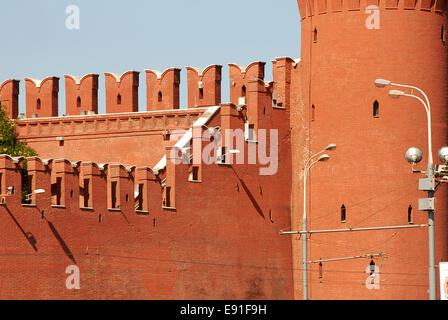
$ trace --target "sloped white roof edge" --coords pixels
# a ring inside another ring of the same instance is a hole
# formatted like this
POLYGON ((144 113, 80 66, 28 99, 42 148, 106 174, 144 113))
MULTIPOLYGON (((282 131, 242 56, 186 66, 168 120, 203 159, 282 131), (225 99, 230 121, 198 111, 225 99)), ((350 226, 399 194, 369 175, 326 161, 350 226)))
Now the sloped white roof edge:
MULTIPOLYGON (((220 106, 214 106, 208 108, 195 122, 192 127, 201 127, 207 124, 210 120, 217 112, 220 108, 220 106)), ((181 138, 174 146, 178 149, 183 150, 181 149, 187 148, 190 144, 190 140, 191 142, 193 134, 193 130, 191 127, 181 138)), ((153 173, 157 175, 161 171, 165 169, 167 164, 167 159, 165 154, 164 157, 157 163, 153 169, 153 173)))

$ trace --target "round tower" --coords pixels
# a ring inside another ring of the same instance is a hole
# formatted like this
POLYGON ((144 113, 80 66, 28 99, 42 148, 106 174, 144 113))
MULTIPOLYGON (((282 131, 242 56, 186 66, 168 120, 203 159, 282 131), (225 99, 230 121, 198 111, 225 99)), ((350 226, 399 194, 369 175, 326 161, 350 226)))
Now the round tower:
MULTIPOLYGON (((388 94, 390 90, 395 89, 418 95, 417 91, 389 86, 381 89, 374 85, 375 78, 387 79, 395 83, 419 87, 427 94, 431 103, 434 163, 439 164, 436 151, 448 144, 447 117, 447 0, 298 0, 301 19, 301 71, 299 80, 301 97, 292 113, 294 160, 297 165, 293 173, 293 224, 301 231, 302 205, 303 169, 308 158, 332 143, 337 143, 337 149, 328 152, 331 160, 316 164, 310 171, 307 188, 308 230, 363 228, 427 224, 429 214, 418 210, 418 198, 427 198, 426 192, 418 191, 420 179, 426 175, 412 173, 411 167, 403 158, 407 149, 414 146, 424 150, 424 159, 416 168, 425 171, 428 159, 427 119, 424 107, 418 100, 406 97, 395 99, 388 94)), ((308 286, 310 299, 428 299, 428 228, 422 228, 316 234, 308 240, 308 255, 309 265, 308 286), (339 258, 347 259, 319 262, 339 258)), ((436 193, 435 231, 436 235, 436 263, 448 261, 447 252, 447 186, 442 184, 436 193)), ((302 299, 301 240, 294 238, 295 297, 302 299)))

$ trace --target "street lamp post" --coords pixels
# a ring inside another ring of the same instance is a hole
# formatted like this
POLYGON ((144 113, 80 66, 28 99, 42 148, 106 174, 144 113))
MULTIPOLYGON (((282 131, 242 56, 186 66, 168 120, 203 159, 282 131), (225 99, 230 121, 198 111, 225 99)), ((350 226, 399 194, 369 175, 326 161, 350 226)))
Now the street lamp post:
MULTIPOLYGON (((307 232, 307 222, 306 203, 307 199, 306 194, 306 185, 308 174, 310 170, 313 166, 319 162, 327 161, 330 157, 326 154, 322 155, 325 151, 331 150, 336 148, 336 144, 329 144, 325 149, 314 155, 308 160, 305 166, 304 174, 303 189, 303 210, 302 227, 304 232, 307 232), (320 156, 315 162, 310 162, 314 159, 319 156, 320 156)), ((307 234, 305 233, 302 240, 302 251, 303 279, 303 299, 308 301, 308 263, 307 240, 307 234)))
MULTIPOLYGON (((412 86, 393 83, 390 81, 382 79, 377 79, 374 84, 378 87, 384 87, 389 85, 406 88, 414 89, 421 93, 425 99, 425 101, 416 95, 407 94, 399 90, 390 90, 389 95, 394 98, 398 98, 402 96, 410 97, 416 99, 422 103, 425 108, 427 116, 428 136, 428 154, 427 177, 429 181, 434 181, 435 176, 433 159, 432 148, 431 112, 429 100, 426 94, 419 88, 412 86)), ((437 291, 435 263, 435 238, 434 215, 434 208, 424 210, 428 212, 428 228, 429 262, 429 292, 430 300, 437 300, 437 291)), ((424 189, 428 192, 428 197, 433 203, 435 190, 433 187, 428 189, 424 189)), ((409 162, 414 162, 416 160, 408 159, 409 162)))

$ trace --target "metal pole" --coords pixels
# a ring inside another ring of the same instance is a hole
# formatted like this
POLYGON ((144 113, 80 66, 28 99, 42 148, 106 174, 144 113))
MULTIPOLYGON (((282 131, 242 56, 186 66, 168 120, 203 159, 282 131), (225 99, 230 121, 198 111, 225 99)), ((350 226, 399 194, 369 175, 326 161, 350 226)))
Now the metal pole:
MULTIPOLYGON (((428 234, 429 256, 429 292, 430 300, 437 300, 437 286, 436 281, 437 281, 435 265, 435 237, 434 214, 434 210, 428 211, 428 234)), ((428 166, 428 177, 433 179, 434 175, 434 170, 433 165, 431 162, 428 166)), ((434 198, 434 191, 428 191, 428 198, 434 198)))
MULTIPOLYGON (((435 263, 435 238, 434 215, 434 210, 430 210, 428 213, 428 228, 429 262, 429 292, 430 300, 437 300, 437 280, 436 276, 435 263)), ((432 129, 431 108, 429 100, 427 95, 420 89, 416 87, 412 86, 391 83, 392 85, 409 88, 415 89, 421 93, 425 97, 426 103, 419 97, 411 94, 404 94, 406 96, 418 99, 425 107, 427 114, 428 138, 428 151, 429 155, 427 175, 429 179, 434 179, 434 169, 432 149, 432 129)), ((434 191, 428 191, 428 198, 434 198, 434 191)))
MULTIPOLYGON (((308 257, 307 252, 307 235, 305 234, 302 240, 302 254, 303 282, 303 300, 308 300, 308 280, 307 261, 308 257)), ((309 168, 305 167, 304 178, 304 185, 303 190, 304 188, 303 201, 303 212, 302 227, 303 231, 307 232, 307 226, 306 203, 306 189, 307 175, 308 169, 309 168)))

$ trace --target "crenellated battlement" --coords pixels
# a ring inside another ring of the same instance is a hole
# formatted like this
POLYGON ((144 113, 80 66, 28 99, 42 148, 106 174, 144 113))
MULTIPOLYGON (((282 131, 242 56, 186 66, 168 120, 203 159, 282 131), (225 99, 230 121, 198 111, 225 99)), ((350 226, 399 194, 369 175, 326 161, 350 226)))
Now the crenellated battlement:
MULTIPOLYGON (((145 70, 146 80, 147 111, 167 111, 180 109, 180 77, 182 69, 178 68, 169 68, 162 72, 155 70, 145 70)), ((98 95, 100 75, 92 73, 81 77, 73 75, 64 74, 65 86, 65 92, 66 114, 62 117, 93 115, 98 115, 98 95)), ((138 105, 139 71, 128 71, 120 75, 108 72, 104 73, 104 82, 106 90, 106 114, 138 113, 138 105)), ((203 69, 192 67, 187 67, 188 91, 188 108, 193 108, 215 106, 221 104, 222 65, 211 65, 203 69)), ((26 119, 59 118, 58 111, 59 77, 52 76, 44 79, 25 78, 26 86, 26 119)), ((255 79, 260 79, 264 80, 266 63, 257 61, 245 66, 233 63, 229 63, 230 83, 230 102, 237 105, 243 105, 249 82, 255 79)), ((19 80, 10 79, 0 84, 0 102, 6 106, 8 114, 11 118, 17 118, 19 107, 19 80)), ((275 75, 276 69, 275 64, 273 72, 275 75)))
POLYGON ((305 19, 311 16, 348 11, 365 11, 367 7, 373 5, 378 6, 380 10, 417 10, 421 11, 446 14, 448 9, 446 0, 318 0, 314 1, 302 0, 298 0, 299 9, 301 18, 305 19))
POLYGON ((222 65, 211 65, 203 69, 191 67, 187 67, 188 89, 188 107, 191 108, 217 105, 221 103, 221 91, 222 69, 222 65))
POLYGON ((26 88, 26 114, 27 118, 50 117, 58 117, 58 103, 59 81, 59 77, 48 77, 42 80, 30 78, 25 78, 26 88))
POLYGON ((13 119, 18 118, 19 98, 19 80, 10 79, 3 82, 0 86, 0 104, 4 106, 9 117, 13 119))
POLYGON ((179 92, 180 80, 180 75, 181 69, 175 68, 169 68, 163 72, 152 70, 145 70, 146 74, 147 94, 147 110, 150 111, 162 110, 179 109, 180 105, 180 96, 179 92))
POLYGON ((99 74, 87 74, 80 78, 80 77, 69 75, 65 75, 66 108, 66 115, 79 115, 92 113, 94 114, 98 113, 98 92, 99 74))

